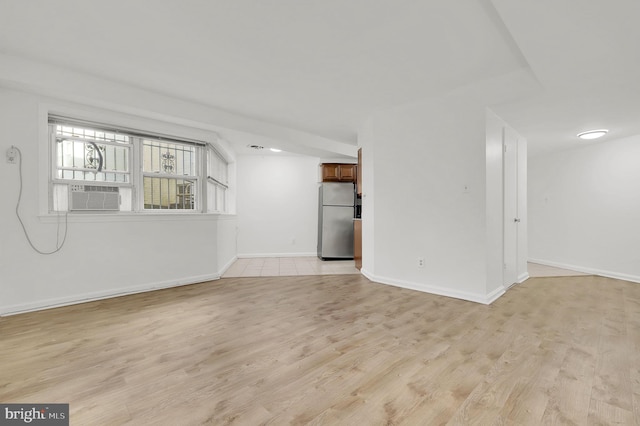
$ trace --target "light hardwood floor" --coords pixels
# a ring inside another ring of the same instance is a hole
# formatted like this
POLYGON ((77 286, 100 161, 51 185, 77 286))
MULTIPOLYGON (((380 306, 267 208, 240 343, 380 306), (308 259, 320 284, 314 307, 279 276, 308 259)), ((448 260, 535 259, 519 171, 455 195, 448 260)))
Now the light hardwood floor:
POLYGON ((488 306, 371 283, 359 275, 297 277, 233 278, 32 313, 0 318, 0 402, 70 402, 71 425, 89 425, 310 424, 314 425, 561 424, 638 424, 640 420, 640 285, 596 276, 528 279, 488 306))

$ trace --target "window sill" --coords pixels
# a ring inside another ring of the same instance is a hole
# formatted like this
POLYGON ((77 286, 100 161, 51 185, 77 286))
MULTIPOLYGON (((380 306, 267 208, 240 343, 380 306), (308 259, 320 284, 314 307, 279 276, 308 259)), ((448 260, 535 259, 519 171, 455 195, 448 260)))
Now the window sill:
MULTIPOLYGON (((108 222, 149 222, 172 221, 212 221, 231 220, 236 218, 236 214, 218 213, 194 213, 146 212, 121 212, 117 213, 68 213, 68 223, 85 223, 108 222)), ((64 222, 64 214, 50 213, 37 216, 41 223, 53 223, 64 222)))

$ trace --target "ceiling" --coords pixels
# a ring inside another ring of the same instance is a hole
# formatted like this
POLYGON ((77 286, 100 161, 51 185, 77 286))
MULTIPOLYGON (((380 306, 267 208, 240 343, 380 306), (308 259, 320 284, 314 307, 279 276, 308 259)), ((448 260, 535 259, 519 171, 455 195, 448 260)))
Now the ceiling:
POLYGON ((0 0, 0 53, 55 66, 214 107, 239 115, 355 146, 359 127, 372 114, 392 107, 440 95, 462 87, 489 87, 502 94, 486 101, 491 108, 529 140, 530 155, 580 145, 574 134, 590 128, 610 128, 610 138, 640 134, 640 24, 640 3, 636 0, 529 0, 515 2, 511 0, 325 0, 313 2, 294 0, 120 0, 100 1, 72 0, 0 0))

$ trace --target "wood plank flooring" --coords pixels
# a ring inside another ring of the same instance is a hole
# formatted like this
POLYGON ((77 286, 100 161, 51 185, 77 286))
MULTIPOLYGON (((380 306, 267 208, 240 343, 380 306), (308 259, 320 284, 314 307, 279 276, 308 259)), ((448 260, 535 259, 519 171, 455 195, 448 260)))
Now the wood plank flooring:
POLYGON ((0 402, 70 402, 71 425, 260 425, 435 425, 640 424, 640 284, 589 276, 528 279, 488 306, 371 283, 359 275, 234 278, 31 313, 0 318, 0 402))

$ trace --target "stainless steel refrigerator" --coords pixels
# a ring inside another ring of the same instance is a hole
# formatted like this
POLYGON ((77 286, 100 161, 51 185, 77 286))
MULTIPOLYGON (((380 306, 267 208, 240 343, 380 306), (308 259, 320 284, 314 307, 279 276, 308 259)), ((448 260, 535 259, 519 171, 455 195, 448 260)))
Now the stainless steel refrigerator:
POLYGON ((353 259, 354 253, 354 244, 353 227, 355 192, 353 183, 322 183, 319 192, 318 257, 322 259, 353 259))

